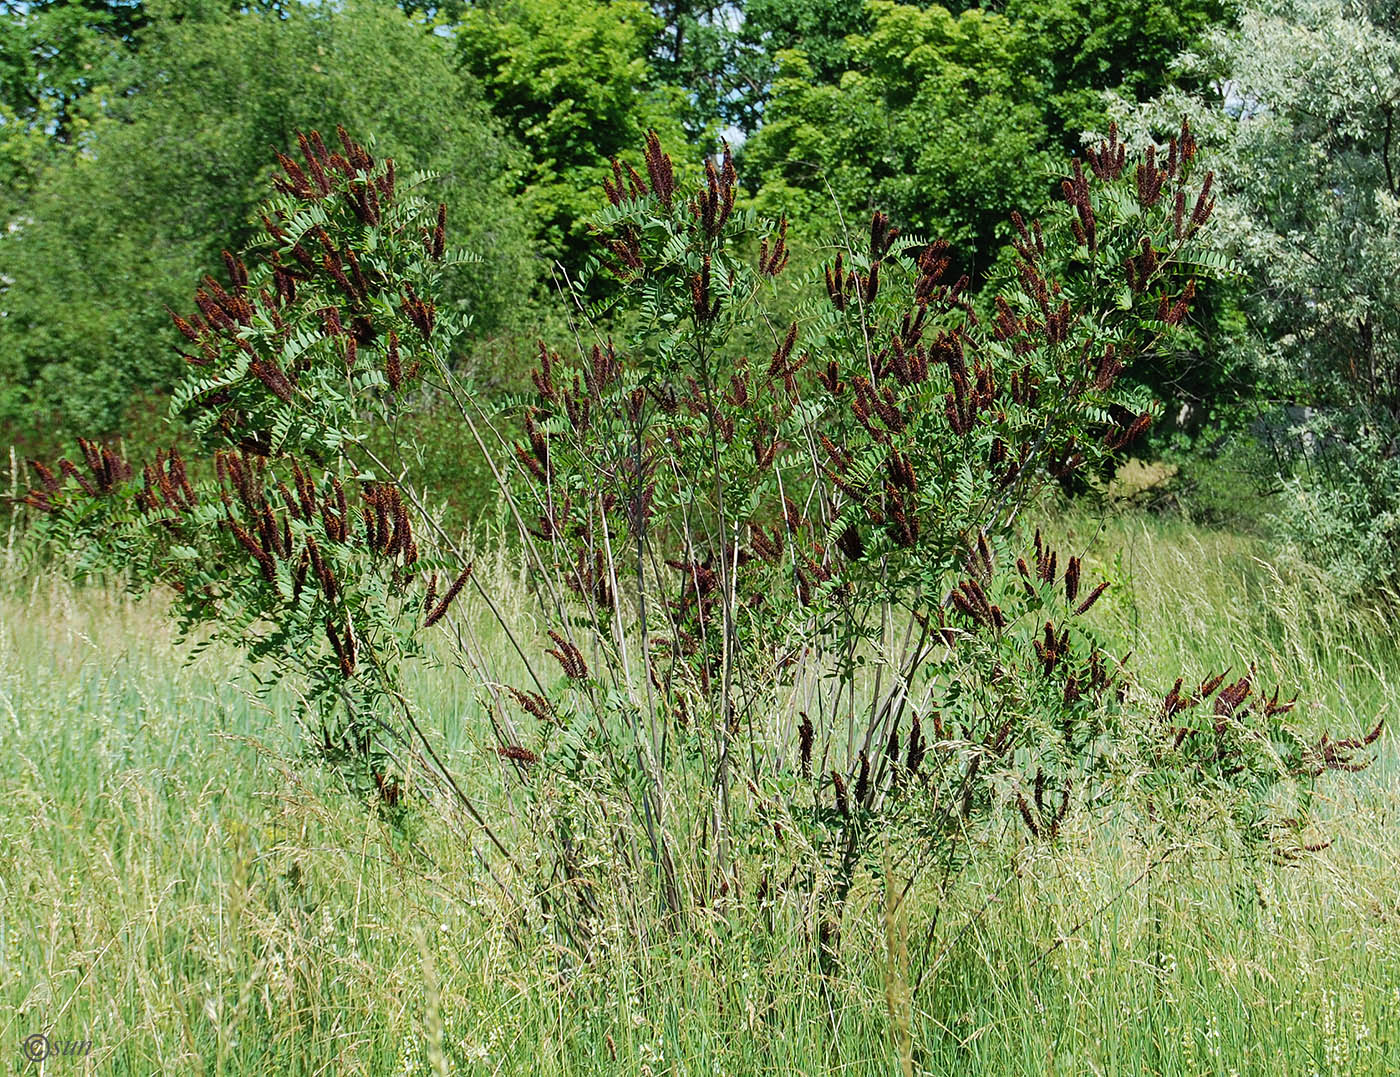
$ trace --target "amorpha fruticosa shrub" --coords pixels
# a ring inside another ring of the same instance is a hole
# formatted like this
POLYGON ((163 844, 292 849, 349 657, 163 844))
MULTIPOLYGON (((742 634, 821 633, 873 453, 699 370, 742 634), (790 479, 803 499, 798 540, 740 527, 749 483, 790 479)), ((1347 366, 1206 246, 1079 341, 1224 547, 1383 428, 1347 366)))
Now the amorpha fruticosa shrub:
POLYGON ((634 916, 640 931, 744 900, 813 923, 828 959, 837 954, 844 909, 862 871, 893 848, 910 887, 931 866, 947 877, 975 820, 1006 811, 1036 839, 1055 839, 1067 814, 1120 799, 1128 776, 1147 787, 1154 814, 1204 788, 1229 791, 1229 815, 1252 840, 1266 835, 1281 787, 1364 765, 1367 739, 1308 741, 1289 722, 1290 702, 1224 676, 1150 699, 1085 620, 1107 586, 1025 521, 1044 485, 1111 457, 1152 423, 1154 406, 1119 379, 1186 319, 1205 258, 1197 241, 1211 214, 1210 177, 1193 175, 1194 141, 1187 130, 1132 162, 1115 136, 1075 163, 1048 221, 1014 218, 1017 275, 979 316, 944 244, 903 235, 879 212, 863 234, 838 239, 791 322, 774 319, 776 281, 788 267, 787 226, 745 213, 727 151, 686 185, 653 135, 640 170, 617 162, 595 227, 631 334, 616 342, 579 299, 578 343, 568 357, 541 343, 532 400, 494 410, 458 379, 450 359, 465 320, 435 309, 439 275, 463 261, 446 247, 443 211, 346 137, 333 153, 313 133, 284 167, 251 268, 230 256, 228 284, 205 281, 186 320, 192 376, 174 403, 215 456, 215 480, 192 484, 180 457, 163 453, 136 478, 109 450, 87 445, 88 471, 66 461, 29 496, 70 547, 114 561, 143 583, 170 585, 188 624, 204 624, 311 685, 308 724, 323 755, 391 803, 413 779, 464 810, 501 886, 533 892, 560 938, 587 949, 608 909, 634 916), (501 607, 437 523, 413 466, 413 406, 427 398, 453 405, 497 478, 536 606, 528 615, 501 607), (506 785, 491 808, 436 756, 400 686, 405 662, 424 656, 426 633, 441 633, 483 705, 506 785), (462 620, 464 588, 495 617, 527 680, 503 685, 462 620), (513 810, 522 821, 513 840, 490 825, 513 810))

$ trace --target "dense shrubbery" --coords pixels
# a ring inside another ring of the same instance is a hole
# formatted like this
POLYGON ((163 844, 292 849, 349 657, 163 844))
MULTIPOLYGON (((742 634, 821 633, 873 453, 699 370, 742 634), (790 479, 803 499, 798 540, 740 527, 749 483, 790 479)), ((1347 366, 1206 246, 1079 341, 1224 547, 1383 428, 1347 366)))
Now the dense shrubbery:
POLYGON ((256 721, 295 722, 300 755, 262 817, 189 762, 187 728, 153 715, 189 711, 190 688, 158 672, 123 675, 127 643, 94 628, 88 646, 110 672, 73 688, 71 589, 58 585, 15 679, 13 633, 0 632, 15 801, 7 840, 24 854, 10 949, 47 971, 45 984, 10 983, 29 1014, 71 973, 81 987, 107 952, 128 954, 126 1003, 93 997, 58 1016, 179 1027, 174 1058, 312 1069, 360 1014, 379 1069, 471 1067, 540 1031, 586 1070, 657 1064, 710 1039, 715 1071, 881 1065, 886 1034, 907 1073, 1014 1055, 1062 1070, 1113 1057, 1210 1068, 1269 1026, 1287 1056, 1340 1069, 1393 1052, 1384 812, 1335 787, 1377 757, 1395 642, 1364 627, 1393 611, 1400 486, 1391 120, 1400 63, 1390 5, 1261 0, 1172 71, 1164 59, 1221 14, 1212 0, 1146 8, 1110 0, 1013 0, 995 5, 802 0, 267 6, 44 0, 0 15, 0 423, 28 452, 33 488, 7 504, 6 558, 153 596, 137 607, 258 686, 242 710, 213 694, 191 711, 241 745, 256 721), (1091 519, 1090 500, 1131 473, 1167 481, 1141 500, 1229 530, 1156 543, 1139 518, 1091 519), (156 869, 169 804, 224 820, 156 869), (1326 569, 1312 574, 1237 535, 1268 527, 1326 569), (1299 865, 1345 833, 1328 890, 1299 865), (1309 960, 1341 940, 1369 957, 1340 965, 1309 960), (1131 156, 1104 115, 1115 110, 1146 152, 1131 156), (130 888, 132 833, 153 848, 130 888), (156 912, 179 930, 132 934, 156 912), (76 452, 47 449, 87 426, 76 452), (1294 978, 1263 970, 1297 955, 1294 978))
POLYGON ((332 149, 313 133, 282 166, 252 267, 228 255, 225 284, 206 278, 193 316, 175 318, 192 368, 174 403, 214 462, 212 480, 193 480, 180 453, 160 453, 139 475, 112 449, 84 442, 85 464, 35 465, 42 530, 84 568, 114 567, 142 587, 170 586, 186 626, 205 625, 305 691, 304 728, 324 760, 395 813, 414 789, 465 815, 499 886, 532 896, 555 937, 583 959, 618 926, 646 935, 740 903, 808 927, 827 970, 840 959, 842 918, 851 888, 868 876, 905 889, 954 874, 978 820, 1000 811, 1050 841, 1068 811, 1134 813, 1146 829, 1177 822, 1226 827, 1252 847, 1293 842, 1318 775, 1364 767, 1374 737, 1309 740, 1288 722, 1292 704, 1246 675, 1152 692, 1080 620, 1107 588, 1027 525, 1040 488, 1120 449, 1152 423, 1152 407, 1119 376, 1183 323, 1205 262, 1198 235, 1212 213, 1211 177, 1194 174, 1194 138, 1186 131, 1132 163, 1112 137, 1063 179, 1061 207, 1047 224, 1014 218, 1019 275, 984 322, 973 312, 944 245, 903 236, 878 212, 865 233, 839 238, 813 298, 789 325, 771 319, 771 296, 788 263, 787 226, 740 210, 731 158, 707 159, 699 188, 684 185, 653 134, 641 170, 615 163, 597 230, 635 332, 615 342, 585 319, 568 360, 543 343, 518 445, 450 362, 466 320, 438 300, 456 256, 446 244, 446 208, 423 200, 419 183, 345 137, 332 149), (436 512, 413 451, 414 408, 429 394, 457 406, 500 487, 536 606, 532 623, 510 623, 436 512), (465 790, 420 730, 402 678, 438 633, 490 716, 505 789, 465 790), (504 657, 478 654, 462 612, 467 589, 499 617, 524 679, 501 684, 504 657), (528 848, 505 843, 491 822, 507 802, 532 822, 528 848))

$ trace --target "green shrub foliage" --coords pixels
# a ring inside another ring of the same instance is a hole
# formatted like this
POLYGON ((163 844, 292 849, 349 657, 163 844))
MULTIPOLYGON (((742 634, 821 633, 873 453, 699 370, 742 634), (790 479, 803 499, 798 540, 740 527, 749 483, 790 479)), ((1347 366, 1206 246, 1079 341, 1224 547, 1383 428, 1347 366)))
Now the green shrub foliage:
POLYGON ((193 484, 180 457, 164 453, 137 477, 113 451, 86 443, 87 466, 42 467, 29 503, 48 514, 49 532, 91 560, 173 588, 188 625, 205 625, 310 686, 307 723, 326 760, 397 808, 407 781, 467 812, 498 884, 533 897, 555 935, 580 955, 603 943, 616 914, 645 934, 753 896, 771 915, 802 917, 828 970, 839 958, 842 921, 854 888, 895 854, 905 879, 951 875, 978 820, 1003 811, 1039 840, 1054 841, 1067 812, 1146 804, 1149 823, 1203 803, 1255 846, 1275 834, 1279 804, 1300 812, 1318 775, 1365 766, 1367 739, 1307 741, 1287 721, 1292 702, 1264 695, 1251 674, 1151 695, 1099 641, 1086 617, 1108 586, 1026 524, 1041 489, 1118 451, 1149 427, 1154 407, 1118 379, 1182 324, 1205 264, 1197 246, 1212 209, 1211 176, 1194 174, 1194 140, 1188 129, 1131 163, 1115 135, 1075 163, 1049 221, 1014 219, 1018 274, 980 321, 942 243, 900 234, 883 214, 833 246, 794 322, 774 320, 788 226, 736 209, 736 173, 728 153, 706 160, 699 189, 684 189, 654 134, 639 169, 615 162, 597 223, 600 268, 614 275, 633 331, 617 342, 579 300, 578 345, 568 357, 541 343, 534 392, 510 427, 457 380, 447 360, 464 324, 433 305, 450 253, 443 210, 344 135, 332 151, 313 133, 283 166, 253 270, 229 256, 227 285, 207 280, 197 295, 198 317, 176 319, 194 372, 175 402, 215 458, 215 479, 193 484), (531 622, 514 624, 433 517, 411 453, 413 406, 426 395, 455 404, 496 474, 536 605, 531 622), (466 789, 419 731, 401 680, 407 661, 425 655, 427 633, 439 633, 486 706, 509 801, 531 827, 529 849, 501 841, 481 793, 466 789), (506 685, 472 648, 459 594, 467 587, 504 623, 526 678, 506 685))
POLYGON ((207 276, 194 296, 197 314, 173 316, 190 374, 173 396, 172 409, 212 457, 213 481, 195 484, 180 452, 163 452, 137 476, 109 450, 84 441, 88 474, 65 459, 57 473, 36 463, 41 485, 28 498, 96 568, 115 565, 143 583, 173 588, 185 627, 205 626, 243 646, 273 681, 294 673, 310 682, 310 741, 358 782, 385 781, 395 728, 385 716, 403 658, 420 653, 414 630, 423 619, 422 594, 407 587, 433 560, 421 554, 409 509, 391 478, 396 468, 363 443, 374 429, 393 430, 422 386, 425 370, 444 364, 447 344, 467 327, 463 315, 438 312, 433 301, 445 272, 469 258, 445 247, 445 208, 420 196, 425 175, 399 176, 392 160, 378 162, 343 133, 333 152, 315 132, 300 139, 300 163, 283 155, 277 195, 266 204, 254 268, 226 252, 227 284, 207 276))

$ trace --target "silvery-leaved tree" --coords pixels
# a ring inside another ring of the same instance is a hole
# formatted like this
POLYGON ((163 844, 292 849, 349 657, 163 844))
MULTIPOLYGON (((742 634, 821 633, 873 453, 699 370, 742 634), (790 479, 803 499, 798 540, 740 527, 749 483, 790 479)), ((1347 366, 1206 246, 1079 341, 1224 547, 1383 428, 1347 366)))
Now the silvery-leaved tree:
POLYGON ((1288 495, 1279 518, 1285 530, 1327 568, 1337 587, 1354 592, 1396 583, 1396 555, 1400 550, 1400 467, 1400 143, 1400 6, 1380 0, 1255 0, 1242 6, 1236 24, 1208 35, 1200 52, 1179 61, 1210 94, 1194 96, 1176 92, 1142 108, 1119 105, 1120 120, 1140 131, 1189 115, 1207 155, 1217 162, 1221 219, 1213 238, 1247 273, 1241 299, 1249 319, 1242 346, 1263 397, 1316 410, 1284 442, 1288 495))
POLYGON ((1069 810, 1095 811, 1136 783, 1160 814, 1202 788, 1221 795, 1223 816, 1251 840, 1267 838, 1281 785, 1305 791, 1323 771, 1363 767, 1368 739, 1308 741, 1287 721, 1291 705, 1242 676, 1148 697, 1085 621, 1107 586, 1025 524, 1041 487, 1122 448, 1151 424, 1153 408, 1118 379, 1186 318, 1213 201, 1187 129, 1131 163, 1115 135, 1074 164, 1050 221, 1015 219, 1019 276, 979 321, 943 245, 901 235, 882 214, 834 246, 793 323, 774 322, 774 282, 787 268, 786 225, 742 212, 729 154, 706 161, 699 185, 684 185, 653 135, 641 171, 616 163, 596 230, 632 333, 619 344, 585 315, 568 359, 542 343, 533 395, 509 426, 454 376, 450 349, 464 322, 435 309, 438 277, 452 265, 443 212, 342 133, 342 153, 311 134, 283 168, 252 268, 230 256, 227 285, 207 280, 197 294, 198 317, 178 318, 193 373, 175 404, 213 455, 212 478, 194 482, 181 456, 162 453, 138 475, 110 449, 84 442, 86 464, 34 465, 41 484, 26 499, 82 564, 117 565, 141 585, 168 585, 183 616, 309 688, 306 726, 325 760, 393 806, 411 783, 451 808, 501 888, 534 904, 555 936, 580 954, 604 944, 615 924, 643 934, 745 906, 810 926, 826 968, 835 965, 852 888, 880 859, 908 882, 952 873, 978 820, 1006 811, 1036 839, 1053 840, 1069 810), (428 396, 451 403, 498 481, 534 609, 503 606, 437 523, 413 465, 413 403, 428 396), (502 769, 471 781, 425 737, 402 683, 408 662, 429 657, 428 634, 438 634, 482 706, 481 729, 502 769), (498 622, 508 654, 484 652, 458 597, 465 587, 498 622))

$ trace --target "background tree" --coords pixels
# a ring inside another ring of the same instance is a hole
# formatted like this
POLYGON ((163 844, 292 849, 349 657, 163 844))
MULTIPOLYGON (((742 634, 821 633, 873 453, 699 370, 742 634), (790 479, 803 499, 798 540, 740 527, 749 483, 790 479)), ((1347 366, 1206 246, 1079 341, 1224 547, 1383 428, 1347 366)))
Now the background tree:
POLYGON ((1243 9, 1237 27, 1210 34, 1201 53, 1183 57, 1183 81, 1211 87, 1193 94, 1175 90, 1142 110, 1121 109, 1125 117, 1149 126, 1189 111, 1219 164, 1225 213, 1221 240, 1244 270, 1243 308, 1248 320, 1235 345, 1250 365, 1259 399, 1316 410, 1309 422, 1280 432, 1289 496, 1281 516, 1285 531, 1330 570, 1339 587, 1354 589, 1395 581, 1395 555, 1400 547, 1400 265, 1400 208, 1393 114, 1400 103, 1400 7, 1391 3, 1336 4, 1319 0, 1263 0, 1243 9))
POLYGON ((872 21, 869 33, 848 39, 853 69, 842 74, 838 83, 823 83, 801 52, 783 54, 761 131, 746 145, 745 161, 761 174, 762 205, 797 203, 831 223, 835 211, 858 216, 875 204, 885 204, 903 227, 947 239, 967 256, 970 268, 984 271, 992 253, 1006 237, 1006 218, 1012 206, 1041 204, 1050 190, 1049 138, 1040 107, 1044 87, 1024 72, 1034 64, 1030 41, 1017 25, 1002 15, 972 9, 957 16, 938 6, 925 9, 879 1, 868 5, 872 21))
POLYGON ((456 275, 446 288, 451 301, 470 304, 485 328, 497 322, 532 277, 519 212, 508 197, 518 159, 477 96, 458 79, 448 42, 391 6, 354 0, 343 6, 229 13, 216 6, 161 10, 138 35, 141 48, 112 92, 92 106, 93 118, 78 147, 43 167, 0 240, 0 418, 29 426, 57 418, 61 429, 113 429, 133 395, 166 389, 180 368, 163 308, 178 306, 192 278, 219 265, 219 251, 244 246, 257 224, 253 211, 265 183, 268 146, 287 144, 298 127, 331 129, 340 121, 374 133, 375 151, 419 163, 445 177, 444 196, 467 242, 491 256, 484 265, 456 275))
POLYGON ((811 65, 816 81, 832 83, 850 66, 850 51, 845 38, 868 27, 867 5, 836 0, 750 0, 718 2, 711 0, 657 0, 652 7, 661 22, 652 49, 652 62, 660 78, 685 90, 687 127, 693 138, 715 123, 749 134, 757 130, 764 118, 764 108, 778 70, 778 54, 799 47, 811 65))
POLYGON ((1135 101, 1161 91, 1170 58, 1220 16, 1220 5, 1193 0, 1168 12, 1109 0, 1017 0, 1004 4, 903 4, 882 0, 834 7, 815 0, 794 10, 762 2, 745 6, 757 20, 755 29, 775 52, 773 77, 762 112, 763 126, 745 148, 745 164, 758 174, 764 208, 797 202, 833 217, 832 197, 843 213, 859 215, 875 204, 886 206, 902 226, 949 239, 968 259, 965 267, 981 278, 994 264, 1008 238, 1005 221, 1013 207, 1040 204, 1053 193, 1052 164, 1067 150, 1078 148, 1082 131, 1106 128, 1102 89, 1115 88, 1135 101))
POLYGON ((1172 67, 1176 56, 1226 20, 1234 5, 1226 0, 1189 0, 1168 4, 1145 4, 1124 0, 1007 0, 1003 3, 969 5, 1003 12, 1008 19, 1018 24, 1032 43, 1031 70, 1044 85, 1046 123, 1061 148, 1077 152, 1082 132, 1101 128, 1105 113, 1102 91, 1111 89, 1128 100, 1145 101, 1162 92, 1172 83, 1199 86, 1194 74, 1172 67))
POLYGON ((455 34, 463 72, 479 82, 494 114, 526 150, 529 159, 518 176, 519 199, 546 258, 562 258, 571 271, 580 269, 589 246, 585 221, 609 172, 607 164, 651 127, 680 142, 681 90, 660 85, 648 66, 647 53, 662 24, 647 6, 637 0, 562 2, 558 0, 514 0, 466 12, 455 34))
POLYGON ((34 184, 44 165, 64 149, 73 145, 87 125, 82 104, 97 88, 115 80, 131 57, 137 28, 145 22, 144 5, 121 0, 111 3, 50 0, 36 3, 5 3, 0 6, 0 217, 7 221, 34 184))
POLYGON ((79 105, 94 89, 117 78, 123 62, 131 57, 138 32, 147 21, 146 6, 139 0, 40 0, 28 4, 6 0, 0 20, 0 97, 13 120, 41 130, 60 142, 72 142, 79 105))

